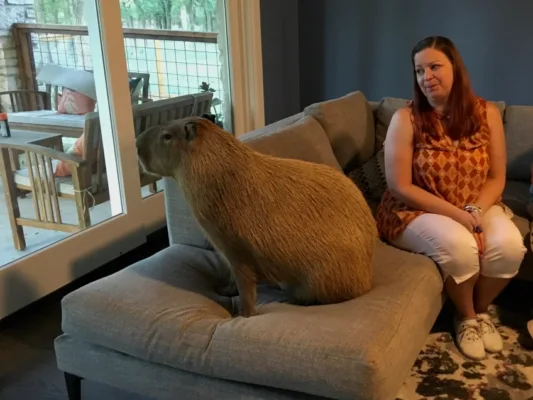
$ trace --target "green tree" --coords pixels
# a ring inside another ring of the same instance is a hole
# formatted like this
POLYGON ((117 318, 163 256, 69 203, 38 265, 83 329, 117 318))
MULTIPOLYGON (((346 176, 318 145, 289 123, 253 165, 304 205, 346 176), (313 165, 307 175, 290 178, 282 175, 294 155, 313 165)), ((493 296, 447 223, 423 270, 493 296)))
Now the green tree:
MULTIPOLYGON (((123 26, 129 28, 138 28, 168 30, 189 30, 194 31, 217 32, 218 28, 216 10, 216 0, 120 0, 123 22, 123 26)), ((36 23, 51 24, 76 25, 85 25, 84 10, 84 0, 35 0, 36 23)))

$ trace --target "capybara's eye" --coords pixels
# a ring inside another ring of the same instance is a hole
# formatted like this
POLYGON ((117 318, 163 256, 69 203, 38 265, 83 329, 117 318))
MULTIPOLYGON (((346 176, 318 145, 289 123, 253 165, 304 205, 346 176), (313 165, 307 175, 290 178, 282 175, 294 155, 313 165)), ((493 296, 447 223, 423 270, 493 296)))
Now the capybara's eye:
POLYGON ((169 133, 164 133, 162 137, 164 141, 168 141, 167 142, 172 140, 172 135, 169 133))

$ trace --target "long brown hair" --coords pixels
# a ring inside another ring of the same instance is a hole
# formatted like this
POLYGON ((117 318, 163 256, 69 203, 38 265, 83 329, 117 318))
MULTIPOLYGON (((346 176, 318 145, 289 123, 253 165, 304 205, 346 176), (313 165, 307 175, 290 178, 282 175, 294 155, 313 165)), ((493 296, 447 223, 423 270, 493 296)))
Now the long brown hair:
POLYGON ((417 131, 435 135, 435 114, 432 107, 418 85, 415 67, 415 55, 428 48, 433 48, 443 53, 451 62, 453 69, 453 83, 445 110, 446 116, 445 122, 447 127, 447 133, 452 139, 456 140, 462 137, 468 137, 474 134, 481 128, 481 117, 476 107, 477 99, 472 89, 467 71, 462 58, 451 40, 442 36, 431 36, 421 40, 413 47, 411 55, 413 70, 414 96, 412 109, 414 114, 417 131))

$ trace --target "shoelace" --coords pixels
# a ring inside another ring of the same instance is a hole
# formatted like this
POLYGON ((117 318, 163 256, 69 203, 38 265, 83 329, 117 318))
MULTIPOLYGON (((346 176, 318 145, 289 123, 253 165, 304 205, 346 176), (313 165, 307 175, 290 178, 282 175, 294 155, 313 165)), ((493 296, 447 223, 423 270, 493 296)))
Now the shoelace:
POLYGON ((479 318, 478 320, 478 324, 479 322, 481 332, 485 334, 486 333, 493 333, 497 330, 496 329, 494 325, 490 319, 479 318))
POLYGON ((471 325, 463 323, 459 327, 458 331, 458 335, 461 339, 462 340, 464 338, 470 341, 474 341, 479 339, 479 334, 476 326, 471 325))

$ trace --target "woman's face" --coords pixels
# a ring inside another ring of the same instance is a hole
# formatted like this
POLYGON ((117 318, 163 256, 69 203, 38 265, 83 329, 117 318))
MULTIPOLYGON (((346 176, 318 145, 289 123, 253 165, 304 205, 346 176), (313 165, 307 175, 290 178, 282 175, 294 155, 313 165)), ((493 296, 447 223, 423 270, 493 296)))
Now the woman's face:
POLYGON ((432 104, 445 102, 449 96, 453 83, 453 67, 446 55, 438 50, 431 48, 427 48, 416 54, 414 58, 415 70, 418 84, 424 94, 432 104))

